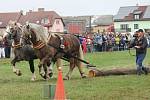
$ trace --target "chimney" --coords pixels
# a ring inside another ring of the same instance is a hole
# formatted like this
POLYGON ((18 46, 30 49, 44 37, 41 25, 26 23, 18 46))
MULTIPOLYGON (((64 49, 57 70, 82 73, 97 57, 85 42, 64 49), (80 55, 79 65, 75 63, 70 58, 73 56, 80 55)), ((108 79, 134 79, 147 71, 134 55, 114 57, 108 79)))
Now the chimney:
POLYGON ((33 10, 29 10, 29 13, 33 12, 31 11, 33 10))
POLYGON ((44 8, 38 8, 38 10, 39 12, 44 11, 44 8))

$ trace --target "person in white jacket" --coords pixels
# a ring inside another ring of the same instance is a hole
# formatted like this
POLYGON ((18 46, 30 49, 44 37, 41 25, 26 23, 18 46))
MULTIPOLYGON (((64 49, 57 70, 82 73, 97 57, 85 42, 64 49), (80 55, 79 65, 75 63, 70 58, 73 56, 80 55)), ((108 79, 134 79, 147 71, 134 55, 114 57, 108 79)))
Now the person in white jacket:
POLYGON ((0 36, 0 58, 5 58, 5 57, 4 44, 2 36, 0 36))

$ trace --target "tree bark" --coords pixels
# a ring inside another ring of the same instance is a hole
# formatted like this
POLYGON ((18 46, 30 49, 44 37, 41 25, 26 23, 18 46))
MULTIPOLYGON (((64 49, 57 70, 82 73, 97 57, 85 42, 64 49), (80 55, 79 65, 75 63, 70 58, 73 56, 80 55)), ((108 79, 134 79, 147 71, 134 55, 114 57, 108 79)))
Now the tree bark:
MULTIPOLYGON (((116 75, 126 75, 137 74, 137 70, 136 69, 122 68, 117 68, 110 70, 101 70, 94 68, 92 68, 89 72, 89 77, 94 77, 103 76, 116 75)), ((150 72, 150 68, 147 68, 148 72, 149 74, 150 72)))

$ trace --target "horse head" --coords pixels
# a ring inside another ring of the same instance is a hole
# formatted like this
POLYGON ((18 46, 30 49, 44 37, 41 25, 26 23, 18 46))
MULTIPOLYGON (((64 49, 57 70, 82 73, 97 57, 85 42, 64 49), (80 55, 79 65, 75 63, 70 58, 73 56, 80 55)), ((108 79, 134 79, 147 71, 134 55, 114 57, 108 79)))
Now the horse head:
POLYGON ((15 41, 13 42, 20 42, 20 40, 22 29, 22 25, 21 24, 16 22, 17 21, 9 21, 8 25, 6 27, 6 31, 4 35, 3 34, 3 38, 9 37, 15 41))
POLYGON ((11 35, 11 36, 13 39, 20 35, 22 31, 22 25, 21 24, 16 22, 17 21, 9 21, 9 22, 6 28, 6 34, 7 32, 6 36, 7 34, 11 35))
POLYGON ((23 26, 23 36, 28 39, 30 39, 32 43, 34 42, 41 41, 45 43, 47 42, 48 32, 46 28, 40 25, 39 25, 32 23, 25 23, 27 24, 23 26))

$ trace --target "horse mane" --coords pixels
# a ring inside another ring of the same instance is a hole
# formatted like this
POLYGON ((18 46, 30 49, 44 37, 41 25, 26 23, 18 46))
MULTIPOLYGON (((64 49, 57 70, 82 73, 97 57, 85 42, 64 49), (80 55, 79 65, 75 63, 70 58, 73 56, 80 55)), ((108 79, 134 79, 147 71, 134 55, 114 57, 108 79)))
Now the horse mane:
POLYGON ((29 26, 36 34, 37 41, 41 40, 42 41, 46 43, 47 43, 48 33, 48 31, 44 26, 32 23, 29 23, 29 26))

